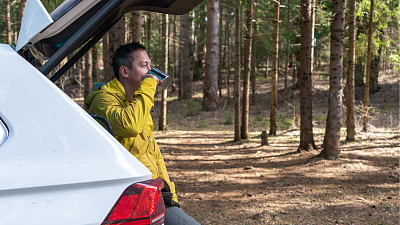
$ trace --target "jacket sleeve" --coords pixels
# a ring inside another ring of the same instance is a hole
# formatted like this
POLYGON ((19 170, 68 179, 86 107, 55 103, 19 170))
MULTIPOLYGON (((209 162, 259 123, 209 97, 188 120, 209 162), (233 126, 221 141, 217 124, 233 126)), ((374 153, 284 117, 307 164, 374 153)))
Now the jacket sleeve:
POLYGON ((152 78, 145 78, 133 96, 133 100, 126 108, 122 102, 123 97, 115 96, 114 94, 118 95, 118 93, 111 93, 105 92, 97 95, 93 100, 91 107, 95 105, 94 109, 89 109, 93 113, 104 117, 108 120, 112 127, 114 135, 121 137, 136 137, 144 128, 147 122, 147 118, 149 117, 151 108, 154 106, 154 96, 156 89, 157 81, 152 78))

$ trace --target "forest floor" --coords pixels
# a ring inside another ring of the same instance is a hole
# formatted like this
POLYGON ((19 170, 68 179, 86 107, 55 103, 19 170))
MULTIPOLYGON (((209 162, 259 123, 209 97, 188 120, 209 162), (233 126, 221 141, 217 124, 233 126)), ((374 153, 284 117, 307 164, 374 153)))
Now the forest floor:
MULTIPOLYGON (((206 112, 201 110, 202 90, 202 83, 198 82, 193 85, 194 92, 192 100, 178 101, 175 93, 169 93, 167 120, 169 130, 157 131, 159 102, 157 102, 154 118, 155 128, 155 136, 164 157, 171 178, 175 183, 180 203, 183 209, 202 224, 399 224, 399 161, 400 151, 399 102, 399 76, 394 74, 380 76, 380 91, 372 95, 370 100, 371 116, 369 130, 365 132, 361 131, 362 125, 361 110, 364 92, 364 88, 356 88, 357 130, 356 142, 345 142, 346 132, 345 125, 341 129, 341 151, 339 160, 323 160, 317 157, 321 149, 300 153, 296 152, 299 142, 299 91, 288 88, 284 91, 284 81, 279 79, 278 110, 278 127, 277 136, 269 136, 269 146, 261 146, 260 134, 264 130, 269 130, 270 80, 260 76, 257 81, 257 89, 255 100, 250 107, 250 119, 249 124, 250 140, 233 143, 234 131, 233 99, 221 98, 218 111, 206 112)), ((314 80, 313 106, 314 124, 314 136, 317 146, 321 146, 325 129, 328 99, 328 76, 317 76, 314 80)), ((345 110, 342 117, 345 123, 345 110)))

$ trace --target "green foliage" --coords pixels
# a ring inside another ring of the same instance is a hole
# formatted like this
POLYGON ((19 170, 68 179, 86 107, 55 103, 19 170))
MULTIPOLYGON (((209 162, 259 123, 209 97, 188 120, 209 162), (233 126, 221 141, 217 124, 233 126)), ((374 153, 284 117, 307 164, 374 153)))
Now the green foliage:
POLYGON ((190 100, 186 102, 186 107, 187 115, 190 116, 196 115, 199 114, 199 113, 202 109, 202 104, 199 102, 194 100, 190 100))
MULTIPOLYGON (((376 55, 377 51, 380 47, 385 47, 391 49, 396 49, 396 42, 398 46, 399 40, 398 36, 399 30, 399 22, 400 18, 399 7, 399 2, 395 0, 374 0, 373 30, 374 29, 372 40, 372 46, 373 54, 376 55)), ((356 44, 356 56, 365 61, 367 49, 367 29, 369 24, 370 4, 370 0, 363 0, 357 3, 356 15, 356 19, 358 27, 358 34, 356 44)))
POLYGON ((391 52, 388 58, 390 62, 391 61, 394 62, 394 69, 398 71, 400 70, 400 56, 395 50, 391 52))
POLYGON ((234 112, 227 112, 226 114, 225 112, 224 119, 224 125, 230 125, 234 123, 234 112))

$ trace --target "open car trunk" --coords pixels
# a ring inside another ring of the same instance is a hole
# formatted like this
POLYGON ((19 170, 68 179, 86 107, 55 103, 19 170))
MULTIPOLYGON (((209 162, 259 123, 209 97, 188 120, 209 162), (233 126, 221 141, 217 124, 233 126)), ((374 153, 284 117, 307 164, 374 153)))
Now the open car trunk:
POLYGON ((79 51, 59 70, 50 78, 53 82, 56 80, 80 58, 94 45, 98 42, 107 31, 126 13, 136 10, 143 10, 162 13, 173 14, 184 14, 188 12, 203 0, 67 0, 49 14, 45 10, 39 0, 28 0, 23 19, 20 34, 17 45, 17 51, 33 64, 35 60, 33 52, 39 52, 49 60, 38 69, 46 76, 53 69, 66 57, 80 47, 79 51), (37 32, 33 31, 32 26, 36 26, 37 32), (37 18, 41 21, 31 21, 37 18), (38 27, 38 23, 43 23, 38 27), (36 10, 29 10, 33 8, 36 10))

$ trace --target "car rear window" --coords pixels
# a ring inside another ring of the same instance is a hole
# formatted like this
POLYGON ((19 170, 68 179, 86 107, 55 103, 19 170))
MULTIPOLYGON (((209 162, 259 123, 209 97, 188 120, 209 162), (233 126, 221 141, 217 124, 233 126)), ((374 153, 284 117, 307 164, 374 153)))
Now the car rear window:
POLYGON ((2 121, 0 117, 0 146, 5 142, 8 136, 8 132, 9 133, 7 128, 3 121, 2 121))

